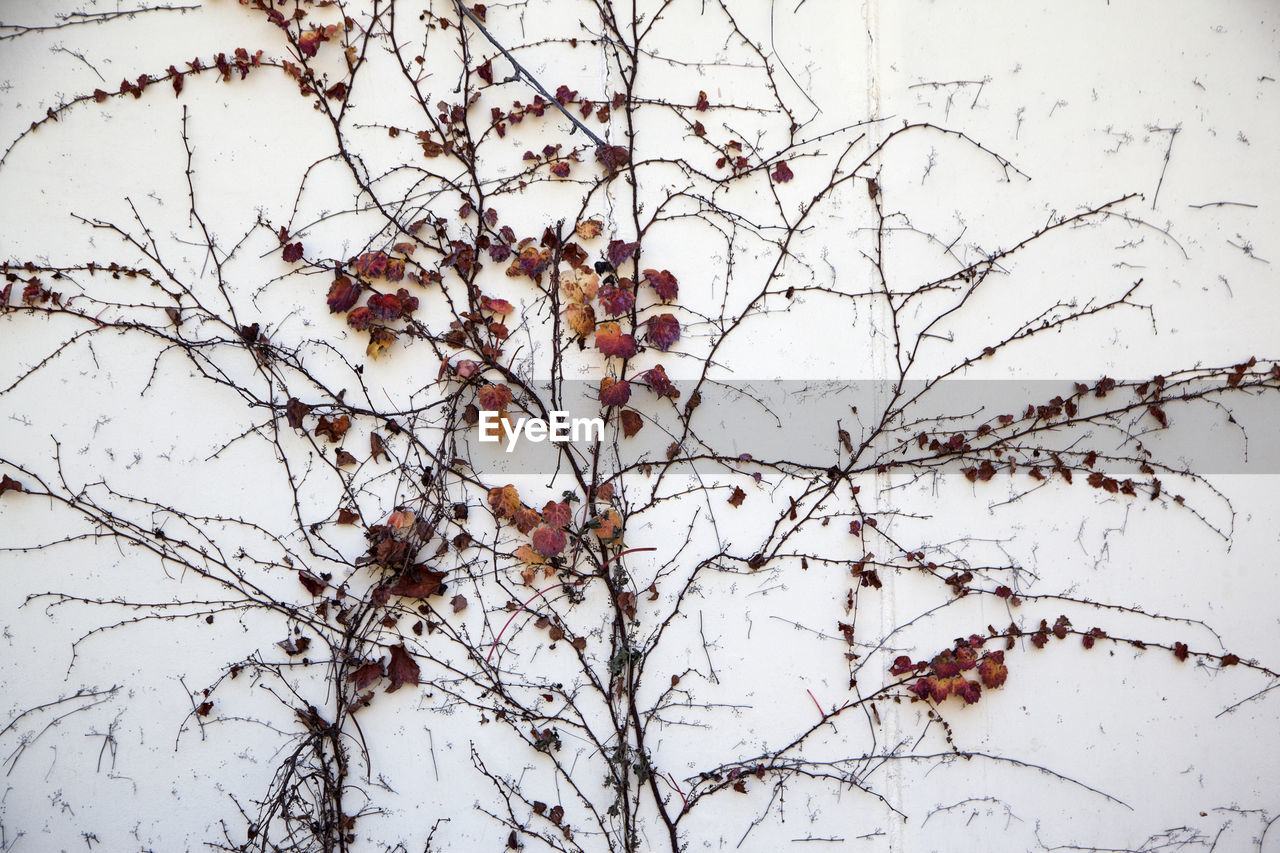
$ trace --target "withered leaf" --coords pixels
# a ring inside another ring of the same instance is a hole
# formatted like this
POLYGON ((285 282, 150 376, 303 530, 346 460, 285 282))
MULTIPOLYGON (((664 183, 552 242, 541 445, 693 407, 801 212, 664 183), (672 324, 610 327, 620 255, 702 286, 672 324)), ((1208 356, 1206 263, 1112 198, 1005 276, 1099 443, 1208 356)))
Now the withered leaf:
POLYGON ((312 407, 301 402, 296 398, 290 397, 287 402, 285 409, 287 420, 291 428, 297 429, 301 429, 303 418, 310 412, 312 407))
POLYGON ((735 486, 728 502, 732 507, 740 507, 745 499, 746 494, 740 487, 735 486))
POLYGON ((293 656, 304 653, 308 650, 311 642, 310 638, 306 637, 290 637, 275 644, 283 649, 288 655, 293 656))
POLYGON ((336 461, 339 466, 346 466, 354 464, 357 462, 356 458, 348 452, 341 448, 336 448, 336 461))
POLYGON ((389 590, 391 594, 405 597, 422 598, 442 593, 444 588, 444 580, 447 573, 423 568, 418 564, 399 577, 389 590))
POLYGON ((23 492, 25 488, 17 481, 5 474, 0 482, 0 494, 10 491, 23 492))
POLYGON ((320 595, 324 590, 326 586, 325 582, 313 574, 300 568, 297 572, 300 583, 314 596, 320 595))
POLYGON ((329 441, 335 443, 341 440, 350 426, 350 418, 346 415, 341 415, 332 419, 327 416, 321 416, 318 424, 315 429, 315 435, 328 437, 329 441))
POLYGON ((384 441, 378 432, 371 432, 370 436, 371 460, 376 461, 380 454, 385 462, 390 460, 386 450, 384 441))
POLYGON ((383 675, 383 669, 381 663, 377 661, 369 661, 348 674, 347 680, 353 682, 357 690, 362 690, 366 688, 383 675))
POLYGON ((393 692, 405 684, 419 685, 419 667, 402 643, 390 647, 391 658, 387 668, 387 675, 392 682, 387 688, 386 692, 393 692))
POLYGON ((640 415, 635 411, 628 409, 623 409, 619 414, 622 430, 625 438, 630 438, 639 432, 643 426, 643 421, 640 415))
POLYGON ((468 602, 465 596, 461 594, 456 594, 450 601, 450 603, 454 613, 458 613, 466 609, 468 602))

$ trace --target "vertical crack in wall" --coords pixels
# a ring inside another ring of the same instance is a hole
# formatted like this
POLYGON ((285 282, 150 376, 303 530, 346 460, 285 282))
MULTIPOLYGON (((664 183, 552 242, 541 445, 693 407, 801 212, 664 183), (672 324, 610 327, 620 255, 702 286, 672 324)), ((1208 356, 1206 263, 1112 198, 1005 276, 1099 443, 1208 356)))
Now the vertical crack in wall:
MULTIPOLYGON (((863 7, 863 24, 866 37, 865 54, 865 115, 872 123, 866 126, 870 151, 882 142, 882 127, 875 121, 882 116, 880 0, 865 0, 863 7)), ((873 320, 870 360, 875 379, 884 379, 896 374, 898 367, 889 332, 895 322, 887 294, 880 317, 873 320)), ((900 624, 898 620, 894 573, 886 573, 880 593, 881 607, 879 633, 882 638, 900 624)), ((897 762, 889 761, 884 764, 883 794, 893 806, 900 807, 903 800, 903 780, 897 762)), ((901 706, 896 706, 884 713, 881 749, 887 753, 897 750, 901 735, 897 715, 905 712, 901 706)), ((890 815, 885 827, 889 850, 903 851, 905 842, 901 822, 890 815)), ((875 486, 879 495, 886 495, 891 484, 891 473, 877 473, 875 486)), ((883 389, 876 403, 879 412, 888 404, 888 393, 883 389)), ((868 271, 870 290, 878 284, 876 269, 868 271)), ((882 388, 886 384, 878 381, 875 386, 882 388)))

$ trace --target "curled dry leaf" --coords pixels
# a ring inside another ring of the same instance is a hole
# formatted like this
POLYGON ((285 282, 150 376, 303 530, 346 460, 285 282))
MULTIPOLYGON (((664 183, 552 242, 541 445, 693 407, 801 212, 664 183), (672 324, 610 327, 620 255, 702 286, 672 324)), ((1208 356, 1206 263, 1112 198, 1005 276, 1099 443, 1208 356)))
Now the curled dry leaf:
POLYGON ((386 691, 388 693, 394 692, 404 684, 419 685, 419 667, 403 644, 403 642, 390 648, 391 657, 387 669, 387 676, 392 680, 386 691))
POLYGON ((353 683, 357 690, 364 690, 384 675, 383 668, 379 661, 369 661, 354 670, 347 675, 347 680, 353 683))
POLYGON ((350 418, 344 414, 332 419, 327 416, 321 416, 314 432, 318 436, 324 436, 334 443, 340 441, 350 427, 350 418))
POLYGON ((375 359, 385 352, 388 347, 396 340, 396 334, 391 330, 381 326, 373 328, 370 332, 370 341, 366 349, 366 354, 370 357, 375 359))
POLYGON ((624 437, 628 438, 632 437, 640 431, 643 426, 643 418, 636 412, 629 409, 623 409, 619 414, 620 422, 624 437))
POLYGON ((301 429, 303 418, 310 413, 312 407, 300 402, 297 398, 289 397, 285 409, 287 421, 292 429, 301 429))

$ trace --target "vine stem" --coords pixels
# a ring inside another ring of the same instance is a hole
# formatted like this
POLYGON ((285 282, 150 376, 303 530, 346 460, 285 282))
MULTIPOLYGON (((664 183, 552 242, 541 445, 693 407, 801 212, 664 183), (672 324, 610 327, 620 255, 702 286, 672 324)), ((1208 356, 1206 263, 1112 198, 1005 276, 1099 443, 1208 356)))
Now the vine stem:
MULTIPOLYGON (((537 598, 555 590, 566 587, 580 585, 582 580, 564 582, 545 589, 540 590, 523 602, 517 610, 513 612, 495 638, 486 657, 486 663, 490 662, 493 653, 501 638, 511 623, 520 613, 525 611, 528 604, 537 598)), ((648 551, 656 551, 657 547, 638 547, 622 551, 605 560, 601 567, 603 569, 611 562, 627 554, 648 551)))

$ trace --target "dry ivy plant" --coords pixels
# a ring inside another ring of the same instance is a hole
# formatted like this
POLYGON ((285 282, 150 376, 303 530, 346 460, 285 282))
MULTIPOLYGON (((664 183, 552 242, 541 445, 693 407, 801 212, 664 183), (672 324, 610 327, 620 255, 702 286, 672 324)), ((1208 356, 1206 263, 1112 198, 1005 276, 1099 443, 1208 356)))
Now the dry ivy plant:
MULTIPOLYGON (((897 812, 880 782, 894 765, 987 762, 1103 798, 1110 795, 1026 756, 968 748, 950 723, 979 701, 1001 708, 1047 644, 1158 649, 1184 663, 1246 671, 1265 692, 1275 664, 1214 643, 1209 627, 1075 591, 1038 593, 1029 566, 974 557, 983 537, 944 541, 908 497, 946 471, 971 502, 1015 508, 1088 489, 1093 513, 1144 502, 1229 537, 1232 514, 1197 475, 1146 448, 1196 405, 1219 411, 1280 386, 1278 363, 1233 352, 1222 366, 1179 368, 1140 381, 1095 377, 1007 407, 948 397, 954 381, 1056 334, 1078 335, 1113 312, 1144 311, 1142 279, 1120 267, 1082 299, 1046 287, 976 345, 951 326, 998 295, 1022 257, 1091 228, 1171 238, 1128 193, 1029 227, 1005 248, 979 248, 917 228, 895 198, 895 151, 907 140, 965 152, 996 187, 1027 182, 1017 165, 968 135, 931 124, 861 118, 838 128, 813 123, 787 67, 722 0, 695 11, 708 52, 681 43, 676 4, 581 0, 546 13, 524 6, 241 0, 245 45, 135 69, 122 82, 67 96, 10 141, 0 163, 9 170, 26 149, 114 112, 156 109, 155 133, 181 147, 180 194, 148 205, 148 168, 121 158, 139 186, 123 217, 83 209, 74 227, 92 236, 92 248, 6 257, 1 301, 7 337, 33 327, 36 351, 12 352, 0 398, 17 401, 65 362, 119 346, 153 363, 141 397, 178 393, 240 425, 203 463, 223 489, 145 492, 69 473, 60 435, 3 449, 2 512, 56 517, 63 533, 26 541, 10 529, 5 559, 92 542, 158 583, 151 595, 82 591, 54 576, 24 604, 58 617, 76 605, 117 614, 73 641, 73 658, 100 634, 188 622, 252 627, 252 650, 192 690, 177 755, 191 748, 190 724, 234 754, 238 721, 279 736, 265 788, 233 791, 213 849, 271 851, 452 849, 436 834, 464 830, 490 848, 589 851, 686 850, 784 818, 785 798, 852 790, 897 812), (721 618, 764 576, 835 603, 832 618, 801 608, 796 654, 820 654, 848 675, 840 695, 808 693, 806 715, 774 712, 797 689, 786 676, 732 675, 717 667, 721 618), (393 825, 378 817, 399 783, 378 769, 381 731, 360 721, 420 709, 469 750, 474 777, 490 787, 473 812, 393 825), (243 194, 229 221, 206 162, 241 143, 198 98, 251 101, 287 92, 315 110, 300 151, 280 150, 281 171, 302 176, 284 201, 243 194), (786 353, 789 317, 838 313, 861 364, 887 352, 871 388, 813 383, 752 388, 731 371, 764 341, 786 353), (493 449, 480 442, 484 412, 508 440, 513 423, 558 412, 602 420, 604 436, 493 449), (855 251, 835 269, 824 250, 833 209, 856 219, 855 251), (887 585, 929 601, 917 616, 887 627, 878 621, 887 585), (931 247, 937 273, 922 281, 899 271, 895 253, 931 247), (771 719, 763 745, 717 736, 758 717, 771 719), (830 395, 844 414, 816 421, 795 399, 830 395), (697 81, 720 72, 741 87, 717 96, 697 81), (235 474, 247 446, 271 464, 235 474), (998 623, 976 620, 975 600, 1006 613, 998 623), (288 509, 255 515, 259 490, 288 509)), ((7 728, 116 699, 120 688, 94 688, 21 713, 7 728)), ((162 8, 59 18, 52 28, 98 23, 179 14, 162 8)), ((6 27, 6 41, 44 29, 6 27)))

